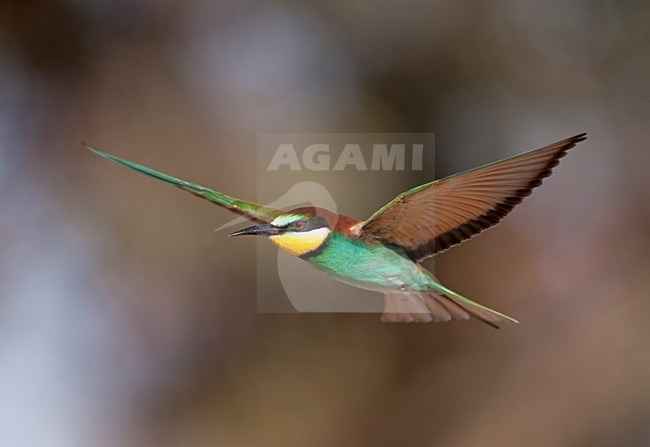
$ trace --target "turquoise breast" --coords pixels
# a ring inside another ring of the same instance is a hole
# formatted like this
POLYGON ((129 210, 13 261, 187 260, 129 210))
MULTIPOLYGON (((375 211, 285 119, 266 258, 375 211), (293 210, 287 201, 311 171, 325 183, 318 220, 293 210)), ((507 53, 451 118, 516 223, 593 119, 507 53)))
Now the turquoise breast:
POLYGON ((366 289, 374 290, 407 288, 413 290, 424 290, 428 288, 429 280, 428 274, 405 255, 401 249, 387 246, 379 242, 373 242, 367 243, 362 240, 348 237, 342 234, 334 232, 330 236, 326 247, 316 255, 305 259, 316 268, 326 274, 346 283, 366 289))

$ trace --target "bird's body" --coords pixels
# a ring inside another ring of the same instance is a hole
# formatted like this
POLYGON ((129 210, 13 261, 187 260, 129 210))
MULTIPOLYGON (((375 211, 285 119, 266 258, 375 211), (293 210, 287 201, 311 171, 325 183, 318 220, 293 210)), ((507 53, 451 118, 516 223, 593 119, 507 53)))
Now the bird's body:
POLYGON ((420 262, 465 240, 496 224, 517 204, 547 177, 567 150, 587 137, 581 134, 537 150, 416 187, 402 194, 365 221, 359 220, 316 207, 299 208, 288 212, 268 208, 236 199, 213 190, 174 178, 145 167, 90 148, 102 157, 169 183, 238 213, 243 214, 260 224, 236 232, 230 235, 266 235, 279 247, 311 264, 314 268, 335 279, 353 286, 383 293, 386 297, 386 306, 382 320, 392 322, 424 322, 476 318, 494 327, 503 322, 517 320, 472 301, 443 286, 420 262))
POLYGON ((424 291, 432 284, 431 277, 427 271, 407 257, 399 247, 391 247, 377 242, 369 243, 357 237, 334 232, 326 242, 327 246, 314 256, 305 259, 318 270, 338 280, 360 288, 375 291, 401 290, 424 291))
POLYGON ((430 277, 426 271, 414 262, 398 247, 391 247, 375 241, 366 241, 351 233, 339 231, 329 232, 326 240, 314 252, 300 256, 318 270, 338 280, 360 288, 374 291, 397 290, 410 290, 419 291, 426 290, 430 282, 430 277))

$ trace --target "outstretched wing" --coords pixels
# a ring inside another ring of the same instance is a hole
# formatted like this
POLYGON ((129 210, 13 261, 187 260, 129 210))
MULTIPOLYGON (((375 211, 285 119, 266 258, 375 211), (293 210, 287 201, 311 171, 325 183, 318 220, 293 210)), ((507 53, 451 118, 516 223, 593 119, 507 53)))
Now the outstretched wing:
POLYGON ((418 261, 434 255, 466 240, 497 223, 538 186, 542 184, 542 179, 549 176, 567 151, 586 138, 584 133, 539 149, 457 174, 416 187, 400 195, 364 222, 360 229, 360 237, 378 240, 403 247, 412 259, 418 261))
POLYGON ((249 202, 239 200, 224 194, 205 187, 184 181, 143 166, 117 157, 93 148, 84 144, 91 151, 104 158, 142 173, 155 178, 169 183, 179 188, 234 212, 241 214, 254 221, 265 223, 270 223, 278 216, 284 213, 284 211, 269 208, 249 202))

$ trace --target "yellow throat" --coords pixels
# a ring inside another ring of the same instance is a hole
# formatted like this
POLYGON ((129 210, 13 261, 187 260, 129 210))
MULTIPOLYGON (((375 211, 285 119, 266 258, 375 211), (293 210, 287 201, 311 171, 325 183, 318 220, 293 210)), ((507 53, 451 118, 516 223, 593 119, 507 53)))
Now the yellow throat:
POLYGON ((328 236, 330 232, 329 228, 324 227, 304 232, 287 232, 280 235, 270 236, 271 241, 279 247, 293 255, 297 256, 301 256, 314 250, 318 249, 328 236))

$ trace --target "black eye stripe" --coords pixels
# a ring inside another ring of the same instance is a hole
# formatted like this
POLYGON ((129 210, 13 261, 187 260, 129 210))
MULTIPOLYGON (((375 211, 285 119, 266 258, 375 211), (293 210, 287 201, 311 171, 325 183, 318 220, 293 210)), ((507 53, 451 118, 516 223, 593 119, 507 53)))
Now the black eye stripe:
POLYGON ((321 216, 317 216, 306 220, 299 220, 287 225, 284 228, 291 231, 300 232, 305 232, 309 231, 326 226, 325 220, 321 216))

